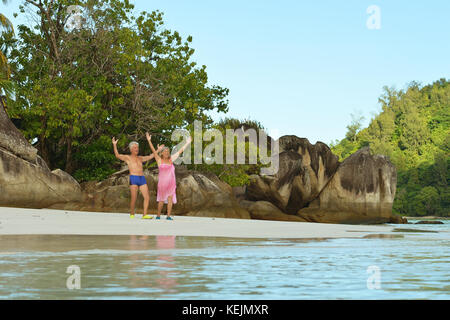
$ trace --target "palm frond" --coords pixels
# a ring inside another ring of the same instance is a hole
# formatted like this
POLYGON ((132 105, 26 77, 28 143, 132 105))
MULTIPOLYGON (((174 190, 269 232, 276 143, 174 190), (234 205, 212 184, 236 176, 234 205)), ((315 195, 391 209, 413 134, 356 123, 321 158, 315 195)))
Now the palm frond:
POLYGON ((6 56, 0 50, 0 79, 3 80, 9 80, 10 74, 10 69, 6 56))
POLYGON ((8 80, 0 79, 0 95, 4 95, 9 99, 7 100, 11 100, 13 99, 15 90, 14 89, 14 84, 12 81, 8 80))
POLYGON ((5 29, 10 32, 13 32, 14 30, 13 25, 9 19, 4 15, 0 13, 0 26, 1 26, 5 29))

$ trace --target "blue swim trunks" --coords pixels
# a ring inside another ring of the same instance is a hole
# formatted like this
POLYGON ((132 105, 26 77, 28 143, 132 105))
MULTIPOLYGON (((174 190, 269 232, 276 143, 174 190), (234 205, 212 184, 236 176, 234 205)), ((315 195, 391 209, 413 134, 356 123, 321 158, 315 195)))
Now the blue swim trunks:
POLYGON ((141 186, 147 184, 145 177, 145 176, 130 175, 130 185, 134 185, 141 186))

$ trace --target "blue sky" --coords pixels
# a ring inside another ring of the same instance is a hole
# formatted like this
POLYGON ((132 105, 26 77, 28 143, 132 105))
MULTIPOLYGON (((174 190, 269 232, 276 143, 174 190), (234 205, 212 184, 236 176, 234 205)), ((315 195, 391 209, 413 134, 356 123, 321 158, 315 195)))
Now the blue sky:
MULTIPOLYGON (((427 84, 439 79, 450 77, 450 0, 412 1, 398 0, 380 1, 348 0, 344 1, 246 0, 209 1, 203 0, 135 0, 136 12, 158 10, 163 11, 166 28, 179 31, 184 37, 193 36, 192 47, 196 50, 193 59, 200 65, 206 65, 210 83, 230 88, 228 116, 258 120, 270 131, 276 135, 292 134, 307 138, 313 143, 320 141, 327 142, 345 137, 346 127, 351 120, 350 114, 359 111, 366 117, 365 124, 369 122, 373 113, 380 110, 378 99, 384 85, 402 88, 412 80, 427 84), (366 11, 370 5, 378 5, 381 13, 381 29, 371 30, 365 25, 370 15, 366 11)), ((12 16, 21 1, 14 0, 1 10, 16 24, 24 20, 20 16, 15 20, 12 16)), ((215 120, 225 116, 213 114, 215 120)))

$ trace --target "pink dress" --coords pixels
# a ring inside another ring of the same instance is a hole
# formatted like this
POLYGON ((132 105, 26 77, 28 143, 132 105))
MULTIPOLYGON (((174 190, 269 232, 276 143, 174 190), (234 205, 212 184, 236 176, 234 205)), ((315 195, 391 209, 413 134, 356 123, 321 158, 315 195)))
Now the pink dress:
POLYGON ((177 202, 176 197, 176 189, 175 168, 173 163, 168 164, 162 163, 159 167, 158 183, 157 188, 157 202, 164 201, 166 204, 168 201, 168 197, 172 195, 172 201, 174 204, 177 202))

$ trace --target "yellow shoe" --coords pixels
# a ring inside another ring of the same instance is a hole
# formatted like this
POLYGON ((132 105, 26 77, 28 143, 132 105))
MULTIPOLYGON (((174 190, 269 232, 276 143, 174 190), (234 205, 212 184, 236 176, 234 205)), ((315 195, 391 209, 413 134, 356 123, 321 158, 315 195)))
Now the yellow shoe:
POLYGON ((152 219, 153 217, 147 214, 148 215, 145 215, 141 218, 144 219, 152 219))
POLYGON ((129 216, 131 217, 129 218, 134 218, 135 217, 134 214, 129 216))

